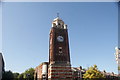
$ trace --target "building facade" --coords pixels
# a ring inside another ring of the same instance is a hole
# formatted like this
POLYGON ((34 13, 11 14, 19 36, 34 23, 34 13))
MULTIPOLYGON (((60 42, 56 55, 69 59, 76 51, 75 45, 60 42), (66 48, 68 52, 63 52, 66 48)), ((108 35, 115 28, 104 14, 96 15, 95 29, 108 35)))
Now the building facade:
POLYGON ((116 51, 115 56, 118 66, 118 74, 120 77, 120 48, 116 47, 115 49, 116 51))
POLYGON ((0 54, 0 80, 2 79, 2 75, 4 71, 4 62, 3 57, 1 52, 0 54))
POLYGON ((48 78, 48 62, 44 62, 42 63, 38 66, 35 68, 35 75, 34 73, 35 80, 43 80, 43 79, 47 80, 48 78))

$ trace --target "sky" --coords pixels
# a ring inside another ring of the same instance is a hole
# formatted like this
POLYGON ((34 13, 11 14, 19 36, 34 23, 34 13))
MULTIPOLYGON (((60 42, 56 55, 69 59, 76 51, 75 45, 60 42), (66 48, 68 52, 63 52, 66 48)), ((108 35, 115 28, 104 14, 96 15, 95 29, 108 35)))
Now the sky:
POLYGON ((60 17, 68 26, 69 42, 70 51, 70 55, 72 67, 77 67, 81 66, 85 68, 92 66, 95 64, 99 67, 97 68, 102 71, 105 70, 108 72, 113 72, 117 73, 117 66, 114 53, 115 53, 115 48, 118 44, 118 6, 116 2, 45 2, 4 2, 2 5, 2 41, 0 45, 2 44, 1 51, 3 54, 5 62, 5 68, 6 70, 10 70, 14 72, 23 72, 27 69, 31 67, 35 68, 37 66, 43 62, 45 62, 49 60, 49 34, 52 24, 53 19, 56 18, 58 12, 60 17))
POLYGON ((120 0, 2 0, 0 1, 7 2, 118 2, 120 0))
POLYGON ((0 51, 2 51, 2 8, 0 3, 0 51))

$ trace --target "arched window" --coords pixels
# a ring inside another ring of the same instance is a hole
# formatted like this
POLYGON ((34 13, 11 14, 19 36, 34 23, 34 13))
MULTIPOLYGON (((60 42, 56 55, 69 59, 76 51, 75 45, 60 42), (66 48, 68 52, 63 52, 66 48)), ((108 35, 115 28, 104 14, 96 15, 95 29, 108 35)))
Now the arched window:
POLYGON ((60 23, 57 24, 60 25, 60 23))
POLYGON ((53 27, 57 26, 55 25, 57 24, 53 23, 53 27))

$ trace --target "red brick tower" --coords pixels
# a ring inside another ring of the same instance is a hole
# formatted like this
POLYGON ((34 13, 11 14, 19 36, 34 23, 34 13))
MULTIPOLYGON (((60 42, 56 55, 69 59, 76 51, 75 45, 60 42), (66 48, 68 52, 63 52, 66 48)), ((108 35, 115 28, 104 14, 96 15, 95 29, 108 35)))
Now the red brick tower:
POLYGON ((72 74, 70 60, 69 44, 68 37, 67 25, 65 25, 63 21, 58 17, 57 18, 53 20, 52 25, 52 27, 50 31, 49 52, 49 63, 48 74, 48 78, 52 80, 62 79, 66 80, 70 80, 72 78, 72 74))

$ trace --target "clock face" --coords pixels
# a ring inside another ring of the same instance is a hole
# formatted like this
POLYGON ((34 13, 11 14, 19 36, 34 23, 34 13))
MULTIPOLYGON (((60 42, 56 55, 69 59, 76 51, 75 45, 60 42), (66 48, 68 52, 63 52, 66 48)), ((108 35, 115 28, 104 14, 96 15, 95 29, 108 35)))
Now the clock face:
POLYGON ((58 36, 57 39, 59 42, 63 42, 64 40, 65 39, 61 36, 58 36))

